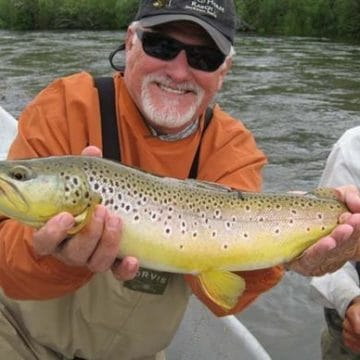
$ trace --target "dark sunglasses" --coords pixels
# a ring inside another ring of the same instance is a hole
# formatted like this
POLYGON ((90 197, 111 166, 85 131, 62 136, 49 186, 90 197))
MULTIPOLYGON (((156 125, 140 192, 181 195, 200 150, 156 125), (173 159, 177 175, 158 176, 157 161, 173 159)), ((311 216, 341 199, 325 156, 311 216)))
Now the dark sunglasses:
POLYGON ((201 71, 212 72, 218 69, 225 59, 225 56, 218 48, 200 45, 191 45, 185 44, 168 36, 162 34, 158 32, 138 30, 136 32, 138 37, 141 41, 144 52, 148 55, 163 60, 168 61, 173 59, 183 50, 185 50, 188 64, 193 68, 201 71))

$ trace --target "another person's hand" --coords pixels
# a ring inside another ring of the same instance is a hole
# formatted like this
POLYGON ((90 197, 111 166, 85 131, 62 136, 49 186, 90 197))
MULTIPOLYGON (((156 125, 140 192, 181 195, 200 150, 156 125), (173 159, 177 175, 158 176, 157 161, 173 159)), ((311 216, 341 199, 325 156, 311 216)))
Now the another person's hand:
POLYGON ((358 190, 352 186, 345 186, 337 188, 339 200, 346 204, 350 212, 342 214, 339 220, 340 224, 329 235, 324 237, 310 247, 298 258, 285 265, 288 269, 299 273, 306 276, 318 276, 335 271, 341 267, 346 261, 360 259, 360 198, 358 190))
MULTIPOLYGON (((103 272, 110 269, 113 271, 115 277, 120 280, 128 280, 134 278, 138 270, 139 266, 138 260, 133 257, 126 257, 120 261, 117 257, 119 252, 122 226, 121 219, 116 215, 109 212, 105 206, 101 205, 96 205, 91 221, 78 233, 70 238, 67 236, 68 231, 74 226, 75 222, 74 217, 69 213, 64 212, 57 215, 48 221, 44 226, 34 233, 33 242, 34 251, 37 256, 42 256, 51 255, 66 264, 71 266, 86 267, 93 272, 103 272)), ((100 149, 92 146, 84 149, 81 155, 92 156, 102 156, 100 149)))
POLYGON ((352 302, 348 308, 345 314, 345 318, 343 322, 343 337, 345 346, 349 348, 352 352, 356 353, 360 353, 360 297, 356 297, 352 302))

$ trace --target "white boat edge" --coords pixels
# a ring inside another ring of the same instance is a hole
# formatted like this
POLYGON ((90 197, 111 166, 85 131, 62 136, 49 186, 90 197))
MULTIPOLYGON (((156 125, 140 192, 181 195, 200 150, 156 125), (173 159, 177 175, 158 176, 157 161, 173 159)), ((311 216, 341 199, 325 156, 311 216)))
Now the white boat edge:
POLYGON ((17 123, 16 119, 1 106, 0 107, 0 159, 5 159, 7 155, 8 150, 17 132, 17 123))
POLYGON ((194 295, 190 297, 190 301, 182 322, 171 344, 166 350, 166 357, 170 360, 243 360, 271 360, 270 356, 253 334, 244 326, 238 318, 232 315, 224 317, 215 317, 194 295))

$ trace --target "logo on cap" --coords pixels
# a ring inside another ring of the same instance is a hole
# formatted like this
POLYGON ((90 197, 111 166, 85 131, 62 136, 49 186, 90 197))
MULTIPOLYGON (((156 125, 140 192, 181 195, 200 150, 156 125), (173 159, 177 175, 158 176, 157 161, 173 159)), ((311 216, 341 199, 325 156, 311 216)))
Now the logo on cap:
POLYGON ((194 0, 196 1, 191 1, 191 3, 190 4, 185 6, 186 9, 204 14, 212 17, 217 18, 219 13, 224 15, 225 10, 224 6, 220 4, 217 0, 194 0))
POLYGON ((158 0, 154 2, 153 5, 155 7, 160 9, 161 8, 165 7, 167 2, 167 0, 158 0))

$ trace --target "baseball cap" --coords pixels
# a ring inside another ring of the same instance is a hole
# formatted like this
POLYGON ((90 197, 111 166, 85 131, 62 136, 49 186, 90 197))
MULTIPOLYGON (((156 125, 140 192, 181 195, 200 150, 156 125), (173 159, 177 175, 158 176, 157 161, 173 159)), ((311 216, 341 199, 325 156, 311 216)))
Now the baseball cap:
POLYGON ((150 27, 174 21, 190 21, 196 23, 206 30, 221 51, 227 56, 234 42, 235 31, 236 13, 233 0, 140 0, 138 11, 134 20, 140 21, 141 25, 145 27, 150 27))

